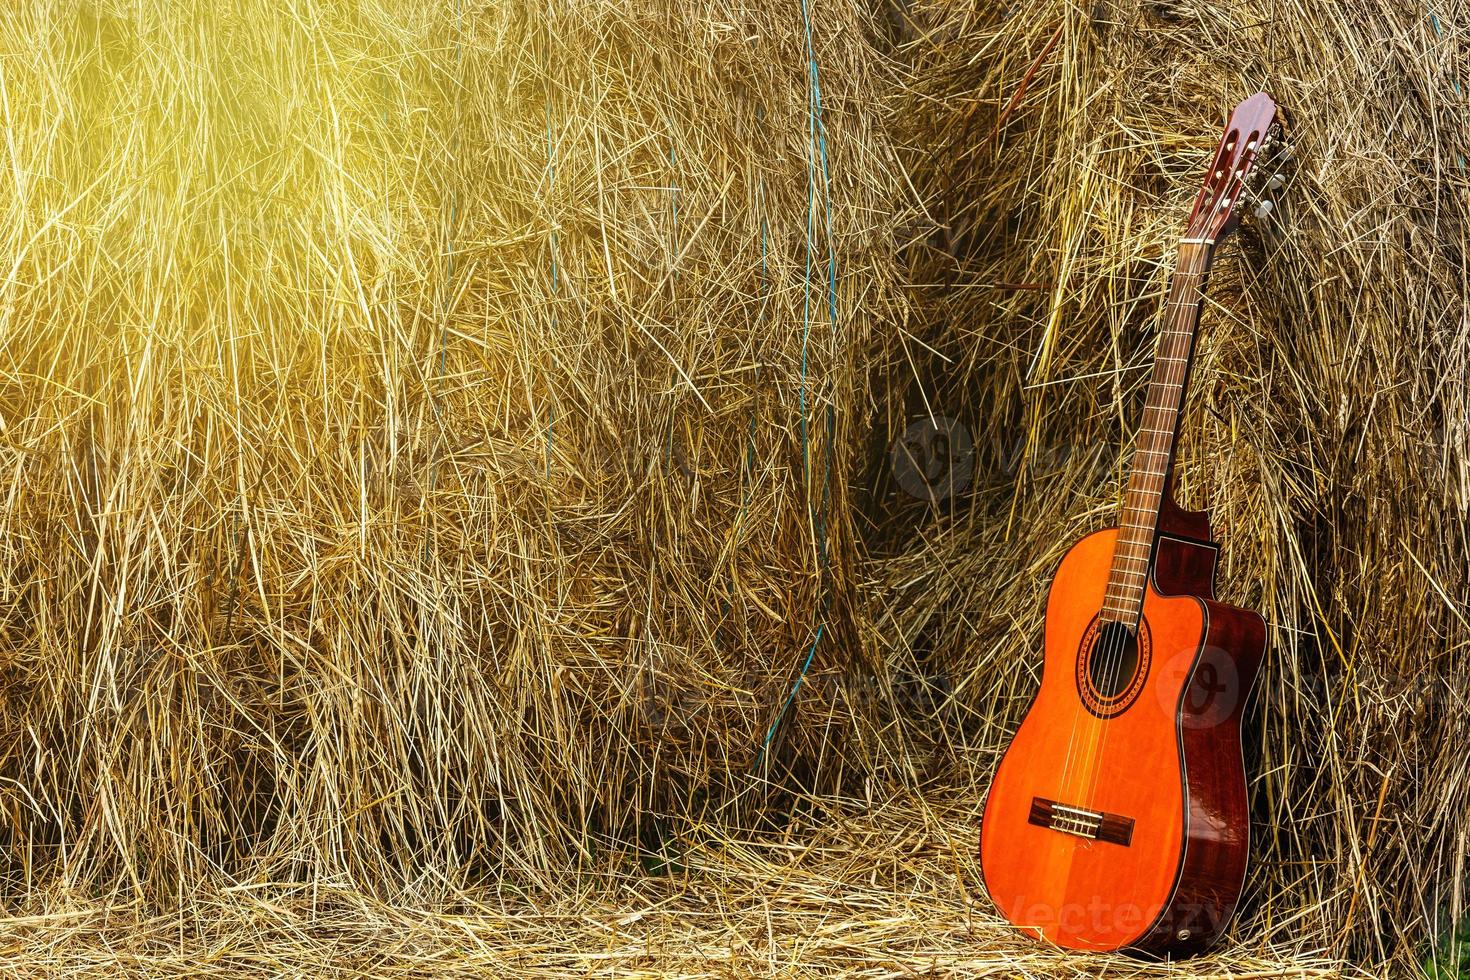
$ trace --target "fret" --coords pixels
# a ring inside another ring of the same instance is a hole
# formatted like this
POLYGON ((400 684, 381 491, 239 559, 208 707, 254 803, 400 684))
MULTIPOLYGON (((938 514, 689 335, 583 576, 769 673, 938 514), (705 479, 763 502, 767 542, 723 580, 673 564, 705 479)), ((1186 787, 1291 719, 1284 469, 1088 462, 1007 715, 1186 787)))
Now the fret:
POLYGON ((1203 299, 1203 282, 1213 242, 1202 240, 1181 242, 1175 271, 1161 308, 1154 361, 1141 424, 1136 439, 1118 525, 1118 532, 1103 608, 1105 615, 1121 617, 1137 616, 1147 587, 1160 503, 1168 481, 1187 378, 1203 299))

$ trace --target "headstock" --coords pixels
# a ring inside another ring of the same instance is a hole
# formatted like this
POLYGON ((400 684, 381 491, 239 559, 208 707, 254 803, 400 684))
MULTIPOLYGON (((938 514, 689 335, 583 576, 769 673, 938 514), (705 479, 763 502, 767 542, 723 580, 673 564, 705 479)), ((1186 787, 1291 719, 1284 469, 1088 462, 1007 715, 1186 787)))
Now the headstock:
MULTIPOLYGON (((1231 115, 1189 219, 1186 241, 1213 244, 1233 231, 1239 221, 1239 211, 1255 180, 1257 169, 1267 158, 1283 150, 1281 114, 1272 98, 1265 93, 1258 93, 1240 103, 1231 115)), ((1269 178, 1273 190, 1280 185, 1281 175, 1278 171, 1269 178)), ((1257 209, 1261 212, 1269 212, 1271 206, 1267 202, 1257 209)))

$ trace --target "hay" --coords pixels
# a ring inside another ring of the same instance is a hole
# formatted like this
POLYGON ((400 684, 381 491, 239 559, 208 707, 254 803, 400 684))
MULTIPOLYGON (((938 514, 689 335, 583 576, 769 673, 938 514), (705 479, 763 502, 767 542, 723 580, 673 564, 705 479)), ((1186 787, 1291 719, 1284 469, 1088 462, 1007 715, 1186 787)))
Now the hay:
POLYGON ((1233 102, 1266 87, 1292 112, 1298 146, 1295 177, 1274 214, 1226 248, 1213 282, 1180 464, 1183 498, 1210 510, 1225 546, 1219 577, 1223 598, 1261 610, 1272 626, 1269 660, 1250 719, 1256 847, 1237 944, 1312 934, 1346 956, 1407 969, 1466 912, 1467 698, 1470 688, 1467 432, 1464 147, 1470 130, 1459 85, 1466 7, 1364 2, 1029 4, 1022 16, 934 3, 914 10, 912 82, 927 113, 910 125, 915 177, 933 198, 937 230, 911 251, 930 357, 907 399, 1004 435, 979 441, 978 483, 966 507, 935 521, 917 505, 899 509, 883 540, 888 627, 909 670, 950 682, 945 710, 915 726, 912 738, 938 734, 937 760, 959 757, 981 782, 1034 686, 1043 591, 1064 546, 1111 519, 1153 349, 1152 323, 1199 168, 1233 102))
POLYGON ((1061 548, 1110 516, 1179 215, 1226 109, 1262 85, 1295 111, 1301 172, 1271 223, 1230 247, 1216 277, 1181 468, 1186 496, 1211 508, 1225 541, 1223 596, 1264 610, 1273 648, 1252 721, 1259 835, 1245 913, 1224 949, 1189 966, 1190 976, 1328 975, 1348 956, 1376 973, 1418 965, 1464 911, 1467 514, 1464 282, 1466 108, 1456 84, 1469 9, 1372 0, 986 5, 551 3, 73 3, 22 6, 0 26, 0 106, 6 128, 0 378, 0 843, 7 856, 0 952, 36 974, 531 974, 1152 975, 1172 969, 1064 956, 1019 941, 988 909, 975 866, 976 816, 989 772, 1033 685, 1042 591, 1061 548), (979 437, 974 481, 939 509, 893 487, 888 444, 929 411, 961 419, 979 437))
POLYGON ((4 628, 0 760, 11 890, 54 875, 169 893, 212 871, 353 880, 365 888, 399 889, 430 869, 451 879, 590 861, 600 838, 657 837, 666 814, 696 814, 799 772, 811 786, 838 779, 853 719, 800 692, 801 711, 780 709, 799 680, 843 665, 854 561, 846 482, 867 397, 855 378, 900 297, 891 239, 899 172, 874 126, 875 80, 858 14, 835 9, 807 37, 799 8, 691 11, 666 5, 385 3, 346 13, 332 5, 87 3, 33 6, 5 22, 8 268, 4 297, 4 628), (820 168, 809 169, 808 42, 823 70, 820 168))
MULTIPOLYGON (((567 977, 729 978, 750 976, 953 977, 999 978, 1109 976, 1141 980, 1182 975, 1178 965, 1149 965, 1106 957, 1061 957, 1024 939, 965 900, 956 869, 968 876, 978 841, 973 793, 929 800, 922 810, 903 797, 784 833, 738 834, 688 851, 688 870, 669 877, 617 872, 584 880, 579 889, 548 883, 527 890, 477 891, 404 908, 325 881, 288 888, 213 884, 196 891, 186 919, 128 906, 81 902, 63 893, 38 895, 0 936, 0 953, 39 975, 193 977, 328 975, 337 978, 526 976, 567 977)), ((1288 960, 1238 955, 1196 962, 1186 975, 1221 980, 1358 976, 1305 944, 1288 960)))

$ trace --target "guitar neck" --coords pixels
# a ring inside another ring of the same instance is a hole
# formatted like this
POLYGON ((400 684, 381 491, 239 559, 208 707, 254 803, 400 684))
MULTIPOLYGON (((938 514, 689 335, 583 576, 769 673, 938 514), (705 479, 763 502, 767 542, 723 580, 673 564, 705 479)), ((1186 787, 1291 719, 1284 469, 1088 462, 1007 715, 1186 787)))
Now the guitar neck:
POLYGON ((1161 503, 1168 484, 1199 319, 1204 282, 1214 246, 1212 241, 1188 240, 1180 244, 1179 259, 1161 317, 1157 352, 1141 425, 1131 462, 1129 479, 1120 514, 1118 539, 1102 614, 1105 621, 1132 622, 1139 616, 1149 575, 1161 503))

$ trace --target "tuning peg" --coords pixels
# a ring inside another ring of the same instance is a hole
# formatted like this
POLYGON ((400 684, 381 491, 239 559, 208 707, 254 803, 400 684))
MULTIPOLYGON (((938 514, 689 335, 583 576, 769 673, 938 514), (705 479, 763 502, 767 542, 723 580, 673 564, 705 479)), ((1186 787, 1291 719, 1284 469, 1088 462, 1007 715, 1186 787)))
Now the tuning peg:
POLYGON ((1256 206, 1254 212, 1256 219, 1265 219, 1274 211, 1274 202, 1270 200, 1262 200, 1256 206))

